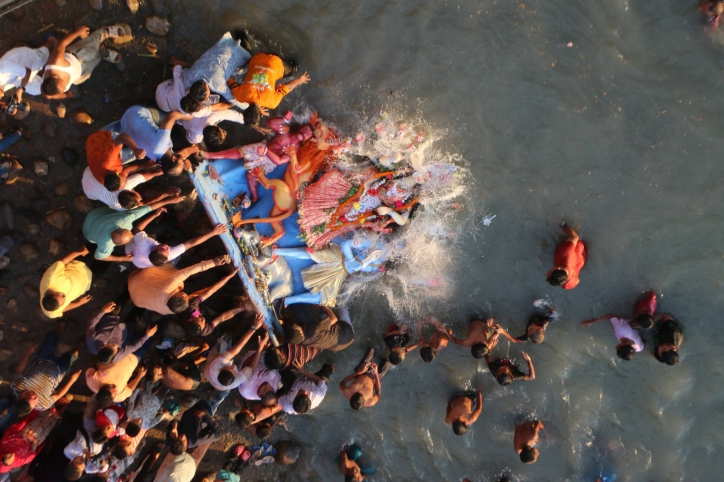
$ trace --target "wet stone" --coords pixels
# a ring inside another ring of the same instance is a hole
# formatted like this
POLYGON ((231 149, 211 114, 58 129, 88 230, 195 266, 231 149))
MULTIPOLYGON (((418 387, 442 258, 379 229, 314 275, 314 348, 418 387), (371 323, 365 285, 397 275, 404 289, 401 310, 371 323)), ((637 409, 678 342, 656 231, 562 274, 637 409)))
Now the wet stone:
POLYGON ((38 214, 42 214, 48 211, 50 207, 50 201, 47 197, 41 196, 43 197, 37 197, 32 200, 32 204, 33 208, 38 214))
POLYGON ((40 194, 45 194, 47 190, 47 186, 46 184, 42 182, 37 182, 39 183, 35 183, 34 188, 35 191, 40 194))
POLYGON ((40 230, 40 226, 39 225, 34 223, 31 223, 26 226, 25 233, 30 236, 35 236, 39 234, 40 230))
POLYGON ((70 166, 74 166, 80 158, 79 152, 74 149, 69 147, 64 147, 61 151, 61 156, 66 163, 66 164, 70 166))
POLYGON ((49 169, 47 161, 41 159, 37 159, 33 161, 33 167, 35 174, 42 177, 42 176, 46 176, 48 173, 48 169, 49 169))
POLYGON ((93 205, 90 199, 89 199, 84 195, 82 194, 75 197, 74 202, 74 208, 79 212, 85 214, 89 213, 93 209, 93 205))
POLYGON ((4 256, 0 257, 0 270, 1 270, 7 267, 10 263, 10 258, 7 256, 4 256))
POLYGON ((20 245, 19 250, 19 256, 23 262, 31 262, 38 258, 40 254, 39 250, 31 243, 25 242, 20 245))
POLYGON ((6 308, 11 311, 15 311, 16 310, 18 306, 18 302, 17 301, 15 298, 11 298, 7 301, 6 306, 6 308))
POLYGON ((48 244, 48 251, 53 257, 57 257, 61 253, 64 251, 65 247, 64 243, 56 237, 49 239, 48 244))
POLYGON ((44 136, 49 137, 51 138, 56 136, 56 128, 55 124, 49 121, 45 122, 41 128, 41 132, 44 136))
POLYGON ((12 351, 3 349, 1 350, 0 351, 0 361, 2 361, 3 362, 8 360, 12 354, 12 351))
MULTIPOLYGON (((8 289, 6 286, 0 286, 0 296, 4 295, 7 293, 8 289)), ((0 314, 0 322, 2 322, 4 318, 5 317, 0 314)))
POLYGON ((45 216, 45 220, 50 224, 58 229, 62 230, 66 230, 72 227, 73 221, 71 214, 67 210, 63 209, 59 209, 45 216))
POLYGON ((10 230, 14 229, 14 215, 12 207, 9 202, 3 202, 0 206, 0 230, 10 230))
POLYGON ((29 283, 25 283, 23 286, 22 291, 23 295, 27 297, 27 298, 34 299, 38 297, 39 295, 39 291, 37 287, 36 286, 29 283))
POLYGON ((71 192, 71 185, 66 181, 64 181, 56 186, 55 190, 55 194, 58 196, 65 196, 71 192))

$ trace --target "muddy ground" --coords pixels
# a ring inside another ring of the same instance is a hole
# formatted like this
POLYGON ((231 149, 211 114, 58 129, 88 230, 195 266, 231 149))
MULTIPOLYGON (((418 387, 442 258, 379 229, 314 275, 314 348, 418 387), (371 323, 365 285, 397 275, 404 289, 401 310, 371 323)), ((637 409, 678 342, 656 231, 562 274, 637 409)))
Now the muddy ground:
MULTIPOLYGON (((0 19, 0 26, 4 34, 0 40, 0 53, 21 44, 39 48, 48 33, 60 37, 83 24, 93 29, 121 22, 132 26, 133 42, 115 48, 124 56, 124 71, 102 61, 88 81, 80 85, 81 98, 62 101, 67 107, 67 116, 61 120, 56 113, 58 102, 25 96, 31 106, 30 115, 19 121, 4 114, 0 117, 3 132, 9 126, 19 125, 24 131, 23 138, 4 152, 14 156, 23 167, 14 183, 0 187, 0 235, 10 234, 15 244, 7 254, 11 264, 0 271, 0 331, 0 375, 3 379, 2 393, 7 395, 14 368, 28 343, 41 341, 45 332, 56 328, 56 322, 43 319, 39 311, 38 286, 43 273, 50 264, 70 251, 79 249, 84 241, 81 230, 85 214, 90 207, 82 195, 81 178, 85 166, 85 141, 88 135, 121 117, 125 109, 135 104, 153 104, 156 84, 171 76, 170 54, 193 62, 190 52, 199 50, 190 39, 175 36, 173 25, 167 37, 160 37, 143 28, 145 17, 156 13, 152 3, 142 1, 139 11, 133 16, 123 2, 105 0, 102 11, 93 11, 86 0, 71 0, 59 7, 54 0, 36 0, 31 4, 0 19), (44 220, 46 214, 63 208, 71 214, 74 223, 64 231, 44 220), (70 113, 77 108, 83 108, 94 119, 91 125, 73 123, 70 113), (36 159, 48 162, 48 175, 38 175, 33 171, 36 159), (159 48, 158 58, 150 57, 145 45, 153 41, 159 48), (53 255, 48 249, 58 242, 62 243, 59 254, 53 255)), ((138 191, 148 196, 170 185, 179 185, 190 200, 176 207, 151 229, 156 235, 189 238, 205 232, 211 227, 204 211, 193 195, 193 186, 185 175, 171 180, 165 177, 145 184, 138 191)), ((93 311, 122 293, 132 264, 108 263, 105 272, 94 278, 91 303, 67 314, 68 325, 62 340, 66 349, 83 337, 85 324, 93 311)), ((202 480, 203 476, 220 467, 229 449, 238 443, 257 444, 260 440, 240 432, 228 417, 236 408, 230 396, 218 412, 225 436, 209 450, 194 480, 202 480)), ((212 313, 228 309, 243 290, 238 279, 234 279, 208 303, 212 313)), ((291 476, 290 471, 274 466, 247 468, 242 475, 242 480, 280 480, 291 476)), ((182 267, 224 252, 221 242, 214 239, 184 255, 182 267)), ((70 410, 79 411, 90 394, 82 378, 70 389, 74 399, 70 410)), ((190 291, 206 286, 220 276, 219 269, 194 278, 187 286, 190 291)), ((72 369, 85 369, 90 361, 88 350, 82 349, 80 357, 72 369)), ((249 319, 235 318, 226 328, 235 331, 244 330, 249 319)), ((269 441, 290 438, 283 428, 277 428, 269 441)), ((137 328, 158 320, 148 313, 137 328)), ((209 397, 208 384, 202 384, 198 396, 209 397)), ((183 131, 179 127, 173 139, 183 145, 183 131)), ((242 130, 236 130, 236 141, 249 135, 242 130)), ((162 432, 155 430, 148 435, 158 437, 162 432)), ((151 441, 147 440, 144 451, 150 449, 151 441)))

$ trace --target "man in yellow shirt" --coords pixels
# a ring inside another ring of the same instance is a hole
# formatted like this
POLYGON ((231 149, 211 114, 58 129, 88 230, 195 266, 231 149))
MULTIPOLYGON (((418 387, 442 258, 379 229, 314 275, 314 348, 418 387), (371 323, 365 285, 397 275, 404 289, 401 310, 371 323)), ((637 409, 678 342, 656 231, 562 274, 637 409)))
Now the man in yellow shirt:
POLYGON ((89 295, 81 296, 91 288, 92 274, 89 268, 83 262, 75 260, 79 256, 86 256, 89 252, 85 246, 81 251, 72 252, 50 266, 44 274, 40 282, 41 308, 44 314, 50 318, 61 318, 64 313, 87 303, 93 298, 89 295))

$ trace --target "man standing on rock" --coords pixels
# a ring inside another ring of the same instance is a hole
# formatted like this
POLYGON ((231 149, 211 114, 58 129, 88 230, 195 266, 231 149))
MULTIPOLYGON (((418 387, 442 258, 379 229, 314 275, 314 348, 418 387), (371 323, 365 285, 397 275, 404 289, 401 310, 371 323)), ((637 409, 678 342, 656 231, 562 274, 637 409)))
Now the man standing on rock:
POLYGON ((92 274, 89 268, 82 262, 75 259, 90 253, 85 246, 81 251, 72 252, 51 265, 45 272, 41 280, 39 289, 41 298, 40 304, 42 312, 49 318, 61 318, 65 312, 78 308, 92 299, 90 295, 82 296, 91 288, 92 274))

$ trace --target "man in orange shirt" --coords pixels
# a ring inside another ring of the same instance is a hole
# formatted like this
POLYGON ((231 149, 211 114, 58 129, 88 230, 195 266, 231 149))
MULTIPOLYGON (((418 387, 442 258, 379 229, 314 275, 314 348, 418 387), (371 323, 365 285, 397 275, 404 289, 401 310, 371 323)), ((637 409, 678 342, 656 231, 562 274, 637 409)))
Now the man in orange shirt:
POLYGON ((249 108, 245 112, 245 123, 254 125, 253 118, 266 115, 264 109, 273 109, 277 107, 285 96, 297 87, 310 82, 310 77, 306 72, 299 77, 285 84, 277 85, 277 81, 294 72, 294 68, 284 63, 280 57, 274 55, 262 53, 257 53, 250 58, 248 65, 248 71, 243 83, 239 85, 230 78, 228 84, 235 98, 240 102, 249 104, 249 108), (257 116, 248 114, 256 112, 257 116), (247 118, 252 121, 248 123, 247 118))
POLYGON ((86 142, 87 162, 92 175, 111 192, 120 191, 125 185, 127 176, 132 172, 144 166, 140 165, 129 166, 125 168, 122 165, 121 152, 124 145, 128 146, 139 160, 146 157, 146 151, 141 149, 129 135, 122 133, 114 139, 109 131, 101 130, 90 135, 86 142))
POLYGON ((587 260, 587 245, 580 239, 578 234, 569 226, 563 223, 562 227, 568 238, 557 247, 554 256, 554 267, 546 275, 547 281, 553 286, 559 286, 567 290, 575 288, 579 282, 579 275, 587 260))

